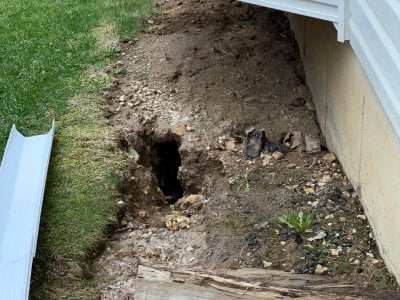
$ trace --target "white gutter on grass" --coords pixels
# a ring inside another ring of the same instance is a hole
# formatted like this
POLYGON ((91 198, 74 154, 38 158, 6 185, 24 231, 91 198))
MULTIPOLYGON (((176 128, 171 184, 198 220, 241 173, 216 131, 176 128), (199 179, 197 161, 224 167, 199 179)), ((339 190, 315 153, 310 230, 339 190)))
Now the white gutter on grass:
POLYGON ((40 217, 47 172, 55 127, 54 122, 50 131, 46 134, 29 137, 25 137, 13 126, 7 144, 0 169, 0 300, 17 300, 28 299, 32 264, 36 249, 40 217))

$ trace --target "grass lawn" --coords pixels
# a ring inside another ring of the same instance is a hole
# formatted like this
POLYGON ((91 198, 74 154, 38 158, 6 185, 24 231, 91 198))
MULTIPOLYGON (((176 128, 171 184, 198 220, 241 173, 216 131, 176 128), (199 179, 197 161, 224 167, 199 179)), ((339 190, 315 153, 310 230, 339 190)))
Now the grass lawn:
POLYGON ((84 294, 76 298, 84 299, 93 291, 84 284, 71 280, 69 285, 56 280, 65 265, 73 263, 83 264, 92 250, 103 240, 106 227, 115 217, 115 185, 117 181, 117 171, 124 165, 124 156, 116 147, 114 132, 108 126, 102 114, 99 92, 111 79, 107 76, 98 76, 110 57, 116 54, 111 41, 128 37, 140 28, 141 20, 155 9, 149 0, 0 0, 0 154, 3 153, 11 126, 14 122, 20 131, 27 135, 43 133, 49 130, 52 119, 56 119, 56 132, 46 189, 37 254, 33 275, 35 288, 32 297, 37 299, 56 298, 74 299, 73 292, 84 294))

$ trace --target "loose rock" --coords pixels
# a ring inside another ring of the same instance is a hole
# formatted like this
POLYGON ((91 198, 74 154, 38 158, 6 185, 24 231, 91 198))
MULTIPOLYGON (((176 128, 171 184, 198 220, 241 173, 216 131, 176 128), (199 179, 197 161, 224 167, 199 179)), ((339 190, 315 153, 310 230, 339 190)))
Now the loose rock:
POLYGON ((300 152, 304 150, 304 139, 302 133, 299 131, 295 131, 287 133, 283 140, 284 144, 287 146, 292 150, 296 149, 296 150, 300 152))
POLYGON ((253 128, 246 132, 246 143, 245 154, 248 159, 253 159, 259 156, 262 150, 262 146, 266 139, 264 130, 258 130, 258 131, 253 128))
POLYGON ((325 238, 327 235, 325 231, 320 231, 318 234, 312 237, 307 239, 309 241, 319 240, 325 238))
POLYGON ((363 214, 361 215, 357 215, 357 218, 363 220, 363 221, 367 220, 367 217, 363 214))
POLYGON ((201 202, 205 198, 203 195, 199 194, 193 194, 179 199, 175 204, 175 207, 183 209, 185 209, 197 203, 201 202))
POLYGON ((332 163, 337 160, 336 156, 332 153, 327 153, 329 154, 325 154, 323 157, 323 160, 328 161, 326 162, 332 163))
POLYGON ((329 270, 328 268, 319 264, 318 263, 315 270, 315 274, 320 275, 326 274, 329 270))
POLYGON ((320 141, 316 138, 310 135, 307 135, 305 138, 305 147, 307 152, 312 153, 317 153, 321 151, 321 148, 320 141))
POLYGON ((266 268, 270 268, 271 267, 273 263, 271 262, 265 261, 261 262, 263 263, 263 267, 266 268))
POLYGON ((186 125, 184 124, 181 125, 173 130, 172 133, 178 136, 183 136, 185 133, 186 129, 186 125))
POLYGON ((275 160, 279 160, 283 158, 284 156, 285 155, 281 152, 277 151, 273 153, 272 156, 275 160))
POLYGON ((177 231, 183 229, 190 229, 190 226, 191 222, 189 218, 185 216, 177 216, 171 215, 173 216, 167 216, 166 219, 167 219, 165 224, 168 230, 177 231))

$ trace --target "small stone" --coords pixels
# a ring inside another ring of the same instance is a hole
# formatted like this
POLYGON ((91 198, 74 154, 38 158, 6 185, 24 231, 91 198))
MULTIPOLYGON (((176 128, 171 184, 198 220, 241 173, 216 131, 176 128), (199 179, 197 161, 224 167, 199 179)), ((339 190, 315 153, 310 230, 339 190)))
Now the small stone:
POLYGON ((154 23, 154 21, 150 19, 146 21, 148 22, 147 23, 151 25, 155 24, 154 23))
POLYGON ((128 102, 128 106, 131 108, 135 106, 134 105, 132 102, 128 102))
POLYGON ((328 268, 319 264, 318 263, 315 270, 315 274, 320 275, 326 274, 329 270, 328 268))
POLYGON ((343 197, 346 198, 350 198, 351 196, 351 194, 347 191, 343 191, 342 194, 343 197))
POLYGON ((267 155, 263 155, 262 158, 262 166, 264 166, 264 167, 269 165, 272 158, 272 156, 267 155))
POLYGON ((346 217, 339 217, 339 221, 344 222, 346 222, 347 218, 346 220, 346 217))
POLYGON ((279 243, 283 246, 285 246, 287 243, 288 242, 282 241, 279 243))
POLYGON ((359 259, 356 259, 351 263, 355 265, 360 265, 361 263, 359 259))
POLYGON ((262 145, 264 140, 266 139, 264 130, 255 130, 254 128, 250 128, 252 129, 246 130, 245 155, 247 159, 253 159, 259 157, 260 154, 262 150, 262 145))
POLYGON ((312 188, 304 188, 304 192, 308 195, 311 194, 315 194, 315 190, 312 188))
POLYGON ((328 183, 332 181, 332 177, 329 175, 324 175, 320 180, 321 183, 328 183))
POLYGON ((195 249, 194 248, 190 246, 186 248, 186 249, 187 252, 191 252, 195 249))
POLYGON ((139 210, 138 214, 142 219, 143 217, 143 219, 147 217, 147 215, 146 211, 142 210, 139 210))
POLYGON ((357 218, 362 220, 365 221, 367 220, 366 216, 363 214, 361 215, 357 215, 357 218))
POLYGON ((124 218, 121 222, 122 227, 123 226, 126 226, 127 224, 127 222, 124 218))
POLYGON ((326 218, 323 218, 327 220, 330 219, 334 219, 334 215, 332 214, 330 214, 324 217, 326 218))
POLYGON ((297 167, 298 166, 294 163, 289 163, 287 166, 288 169, 293 169, 297 167))
POLYGON ((279 160, 283 158, 284 156, 284 154, 282 152, 276 151, 272 154, 272 156, 275 160, 279 160))
POLYGON ((188 207, 200 202, 205 198, 203 195, 199 194, 193 194, 179 199, 175 204, 175 207, 180 207, 178 208, 184 209, 188 208, 188 207))
POLYGON ((316 138, 310 135, 306 135, 308 136, 305 136, 305 141, 306 151, 310 153, 316 153, 321 152, 321 148, 320 141, 316 138))
POLYGON ((318 234, 312 237, 307 239, 309 241, 319 240, 325 238, 327 235, 325 231, 320 231, 318 234))
POLYGON ((323 156, 323 160, 328 161, 326 162, 333 163, 335 161, 336 161, 337 158, 336 157, 333 153, 329 153, 323 156))
POLYGON ((299 131, 295 131, 287 133, 283 140, 283 142, 286 146, 290 147, 291 150, 297 150, 298 152, 302 152, 304 148, 304 139, 302 133, 299 131))
POLYGON ((125 206, 125 202, 122 200, 118 200, 120 201, 117 201, 116 205, 117 203, 117 207, 121 207, 125 206))
POLYGON ((186 130, 186 126, 187 125, 183 124, 173 130, 172 133, 178 136, 183 136, 186 130))
POLYGON ((371 264, 378 268, 382 268, 384 267, 384 263, 381 261, 377 259, 373 258, 371 259, 370 260, 371 264))
POLYGON ((234 140, 229 140, 225 141, 225 147, 226 151, 237 151, 236 146, 236 144, 234 140))
POLYGON ((126 96, 125 95, 121 95, 119 98, 120 103, 121 102, 125 102, 126 100, 126 96))
POLYGON ((174 231, 180 230, 183 229, 190 229, 190 224, 191 222, 189 218, 185 216, 180 216, 168 215, 167 217, 166 215, 166 220, 165 224, 167 228, 168 229, 174 231))
POLYGON ((338 249, 330 249, 331 255, 334 256, 339 256, 340 252, 340 250, 338 249))
POLYGON ((271 267, 273 263, 271 262, 265 261, 261 262, 263 263, 263 267, 266 268, 270 268, 271 267))
POLYGON ((374 255, 372 253, 368 252, 367 251, 366 255, 371 258, 374 258, 374 255))

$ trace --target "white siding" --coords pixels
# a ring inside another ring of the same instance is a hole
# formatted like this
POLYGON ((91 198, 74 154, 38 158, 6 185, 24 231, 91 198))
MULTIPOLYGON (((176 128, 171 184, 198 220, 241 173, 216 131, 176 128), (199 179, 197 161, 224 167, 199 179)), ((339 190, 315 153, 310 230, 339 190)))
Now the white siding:
POLYGON ((342 42, 346 39, 346 4, 348 0, 240 0, 243 2, 262 6, 297 14, 333 22, 338 32, 338 40, 342 42))
POLYGON ((370 0, 350 0, 349 5, 349 11, 350 15, 349 24, 349 33, 350 43, 358 57, 379 98, 396 132, 400 137, 400 1, 396 0, 386 0, 382 1, 370 0))

